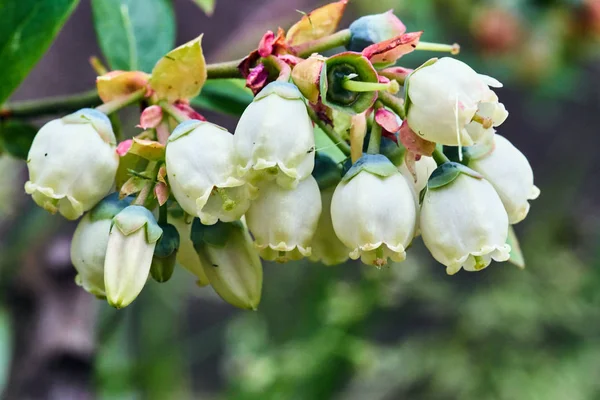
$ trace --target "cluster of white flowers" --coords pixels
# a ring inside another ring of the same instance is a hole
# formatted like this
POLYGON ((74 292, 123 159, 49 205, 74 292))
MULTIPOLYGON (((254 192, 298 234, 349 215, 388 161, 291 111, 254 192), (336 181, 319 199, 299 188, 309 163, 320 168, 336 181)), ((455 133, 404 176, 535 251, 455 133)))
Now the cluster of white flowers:
POLYGON ((157 220, 156 207, 126 197, 120 200, 114 191, 118 160, 115 137, 108 119, 98 111, 86 109, 44 125, 35 138, 28 157, 30 179, 24 187, 38 205, 74 220, 89 211, 80 221, 72 242, 72 261, 78 272, 77 282, 91 293, 120 308, 134 301, 150 276, 160 282, 169 280, 176 260, 197 277, 199 286, 210 284, 226 301, 239 307, 255 309, 260 299, 262 272, 261 259, 283 262, 307 257, 331 266, 353 258, 380 268, 390 261, 402 262, 414 238, 420 235, 431 253, 452 275, 462 268, 472 272, 487 267, 492 260, 507 261, 511 249, 507 242, 509 226, 526 218, 530 201, 539 195, 530 165, 523 154, 493 129, 506 120, 507 112, 490 87, 500 87, 498 80, 478 74, 461 61, 445 58, 426 63, 408 76, 405 85, 406 123, 417 136, 438 146, 434 157, 389 158, 371 148, 345 170, 315 148, 315 133, 305 98, 294 84, 277 80, 264 87, 245 110, 233 134, 209 122, 191 119, 180 124, 166 140, 163 160, 171 199, 165 205, 170 211, 157 220), (461 162, 450 162, 444 155, 442 146, 458 148, 461 162))

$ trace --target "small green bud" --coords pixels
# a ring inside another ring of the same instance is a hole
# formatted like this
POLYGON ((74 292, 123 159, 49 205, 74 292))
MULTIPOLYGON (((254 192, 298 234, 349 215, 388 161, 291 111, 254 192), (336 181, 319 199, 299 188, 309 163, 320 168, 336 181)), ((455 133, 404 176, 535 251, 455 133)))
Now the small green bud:
POLYGON ((163 231, 163 235, 158 241, 155 249, 150 271, 151 276, 158 282, 165 282, 169 280, 173 273, 176 261, 176 258, 180 244, 180 236, 175 226, 168 224, 159 224, 159 225, 163 231))

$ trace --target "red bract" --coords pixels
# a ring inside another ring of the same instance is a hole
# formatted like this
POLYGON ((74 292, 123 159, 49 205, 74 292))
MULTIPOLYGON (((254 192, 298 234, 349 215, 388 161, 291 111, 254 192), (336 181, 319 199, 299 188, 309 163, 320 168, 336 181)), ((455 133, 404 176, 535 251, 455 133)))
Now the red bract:
POLYGON ((389 64, 394 62, 404 55, 414 51, 419 41, 423 31, 422 31, 403 34, 389 40, 377 43, 367 47, 361 53, 368 58, 373 64, 389 64))

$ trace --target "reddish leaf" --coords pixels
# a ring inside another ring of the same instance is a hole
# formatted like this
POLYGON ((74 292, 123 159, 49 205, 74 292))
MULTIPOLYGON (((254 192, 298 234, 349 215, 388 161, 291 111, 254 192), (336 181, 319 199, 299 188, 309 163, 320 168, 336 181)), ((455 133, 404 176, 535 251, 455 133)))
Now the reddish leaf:
POLYGON ((410 152, 414 153, 417 161, 421 155, 430 156, 432 155, 435 149, 436 143, 428 141, 424 139, 419 136, 411 129, 406 120, 404 120, 400 128, 399 137, 401 142, 406 148, 410 152))
POLYGON ((266 84, 269 76, 269 72, 263 64, 259 64, 259 65, 252 69, 250 71, 246 79, 246 86, 256 95, 266 84))
POLYGON ((401 126, 398 118, 395 114, 388 110, 384 108, 378 108, 375 114, 375 120, 382 128, 391 133, 395 133, 399 131, 401 126))
POLYGON ((160 123, 163 117, 163 113, 161 107, 157 105, 151 105, 153 106, 146 107, 143 111, 140 116, 140 124, 137 126, 143 129, 147 129, 156 128, 160 123))
POLYGON ((167 174, 166 168, 164 164, 159 168, 159 170, 157 176, 158 183, 159 182, 163 182, 161 183, 167 184, 166 178, 167 174))
POLYGON ((129 151, 133 143, 133 139, 128 139, 118 144, 116 151, 119 156, 122 157, 129 151))
POLYGON ((167 201, 169 197, 169 192, 170 192, 168 187, 165 183, 161 182, 158 182, 154 187, 154 193, 160 206, 164 205, 167 201))
POLYGON ((206 118, 195 110, 190 106, 189 101, 185 100, 179 100, 174 103, 175 107, 181 111, 188 117, 191 119, 194 119, 202 121, 206 121, 206 118))
POLYGON ((403 34, 389 40, 374 44, 367 47, 361 53, 368 58, 373 64, 389 64, 394 62, 404 55, 414 51, 423 31, 422 31, 403 34))
POLYGON ((139 71, 112 71, 96 78, 96 83, 99 97, 106 103, 117 98, 127 95, 147 86, 150 75, 139 71))

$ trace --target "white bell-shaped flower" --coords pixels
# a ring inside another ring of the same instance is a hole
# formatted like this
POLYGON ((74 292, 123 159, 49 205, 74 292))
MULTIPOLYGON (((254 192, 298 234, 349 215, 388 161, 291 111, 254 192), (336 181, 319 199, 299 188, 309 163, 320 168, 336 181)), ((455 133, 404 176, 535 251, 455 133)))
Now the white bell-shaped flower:
POLYGON ((331 214, 331 203, 335 189, 335 185, 321 190, 322 211, 318 222, 317 229, 312 240, 311 245, 312 252, 310 256, 310 260, 316 262, 320 262, 326 265, 334 265, 342 263, 348 259, 351 249, 344 245, 337 236, 334 230, 331 214))
POLYGON ((109 234, 104 266, 104 275, 106 296, 109 304, 117 308, 123 308, 130 304, 139 294, 143 288, 148 278, 156 244, 162 235, 162 231, 151 212, 142 206, 133 205, 124 209, 113 218, 109 234))
POLYGON ((483 175, 492 185, 500 197, 508 214, 510 224, 515 224, 521 221, 527 216, 530 206, 528 200, 535 200, 541 192, 534 184, 534 178, 532 169, 526 157, 504 137, 497 134, 494 137, 494 148, 492 152, 480 158, 470 160, 469 167, 483 175))
POLYGON ((199 217, 203 224, 207 225, 214 224, 219 220, 227 222, 238 220, 247 210, 256 192, 255 188, 235 176, 235 168, 233 158, 233 136, 227 130, 211 123, 194 120, 190 120, 180 124, 169 138, 166 148, 166 166, 170 185, 174 196, 182 208, 189 214, 199 217))
POLYGON ((407 116, 409 126, 421 137, 429 141, 452 146, 470 146, 490 138, 494 132, 493 128, 502 124, 508 115, 502 103, 498 103, 498 97, 489 87, 502 87, 501 83, 490 77, 478 74, 466 64, 453 58, 445 57, 433 62, 429 62, 414 71, 408 78, 407 93, 409 102, 407 116))
POLYGON ((492 259, 496 261, 505 261, 509 258, 510 246, 506 244, 509 224, 507 214, 497 193, 487 180, 460 173, 452 182, 433 189, 429 186, 422 203, 420 217, 420 228, 424 243, 436 260, 447 267, 446 272, 451 275, 463 268, 469 271, 481 270, 489 265, 492 259))
POLYGON ((437 168, 437 164, 432 157, 422 156, 419 160, 415 162, 415 174, 413 175, 404 161, 398 168, 400 172, 411 185, 418 199, 420 193, 426 186, 429 178, 433 171, 437 168))
POLYGON ((110 192, 113 187, 119 160, 116 150, 116 140, 109 120, 103 113, 92 109, 84 109, 60 119, 52 120, 43 126, 34 138, 27 159, 29 178, 25 185, 25 190, 39 206, 53 213, 58 212, 68 219, 74 220, 93 207, 110 192))
POLYGON ((259 248, 261 257, 267 260, 275 260, 281 262, 300 259, 311 254, 311 241, 315 233, 322 208, 318 184, 311 174, 292 189, 286 189, 273 182, 265 182, 259 188, 259 197, 253 202, 246 215, 247 224, 255 239, 255 245, 259 248))
POLYGON ((266 86, 246 109, 242 115, 237 126, 234 137, 234 144, 237 166, 239 175, 251 181, 255 181, 275 178, 280 185, 288 188, 296 186, 298 182, 308 177, 314 168, 315 144, 312 125, 302 96, 299 90, 292 84, 280 82, 273 82, 266 86))
POLYGON ((352 259, 360 258, 363 263, 380 267, 386 264, 388 259, 399 262, 404 260, 406 256, 405 250, 413 239, 417 214, 413 193, 407 181, 386 157, 379 155, 363 155, 346 174, 335 190, 331 205, 331 215, 334 229, 337 236, 351 251, 349 255, 352 259))
POLYGON ((98 297, 105 297, 104 272, 104 264, 110 229, 113 217, 130 204, 130 199, 118 200, 118 194, 114 193, 104 199, 84 216, 78 224, 71 242, 71 261, 77 272, 76 283, 90 293, 98 297))

